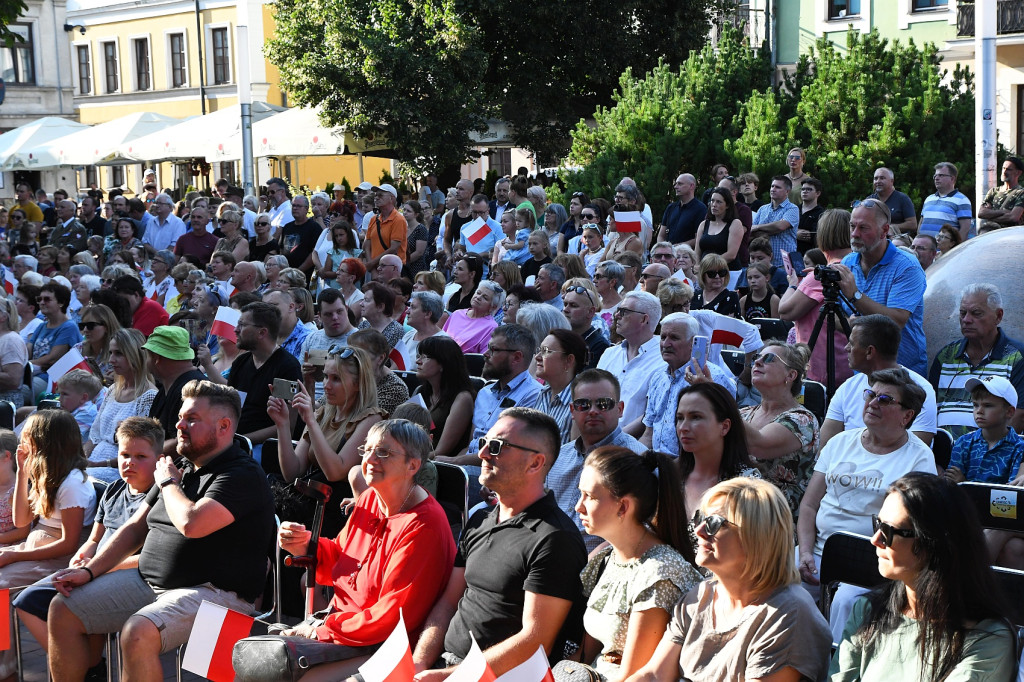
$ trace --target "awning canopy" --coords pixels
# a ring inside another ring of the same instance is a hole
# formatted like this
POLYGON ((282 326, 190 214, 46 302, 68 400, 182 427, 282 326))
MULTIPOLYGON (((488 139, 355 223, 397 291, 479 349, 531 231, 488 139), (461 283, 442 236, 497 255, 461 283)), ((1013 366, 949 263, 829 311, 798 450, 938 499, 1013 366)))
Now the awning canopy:
POLYGON ((37 147, 56 139, 84 129, 89 129, 87 125, 71 120, 58 117, 44 117, 0 135, 0 170, 33 170, 46 167, 40 164, 39 159, 30 153, 25 159, 17 157, 19 152, 37 147))

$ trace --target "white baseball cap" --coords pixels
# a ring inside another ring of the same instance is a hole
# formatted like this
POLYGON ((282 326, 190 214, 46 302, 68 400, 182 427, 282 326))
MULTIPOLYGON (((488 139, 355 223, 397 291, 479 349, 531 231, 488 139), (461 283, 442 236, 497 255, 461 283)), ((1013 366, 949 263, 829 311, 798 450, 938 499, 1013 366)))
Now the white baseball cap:
POLYGON ((145 169, 143 172, 143 176, 150 175, 150 174, 155 175, 155 171, 152 169, 145 169))
POLYGON ((972 391, 976 386, 982 386, 990 393, 1005 400, 1012 407, 1016 407, 1018 402, 1018 395, 1012 383, 1007 378, 1000 376, 990 375, 980 378, 972 377, 966 381, 965 387, 968 391, 972 391))
POLYGON ((395 187, 390 184, 385 183, 379 186, 373 186, 372 189, 376 191, 378 190, 390 193, 396 200, 398 197, 398 193, 395 187))
POLYGON ((373 185, 367 181, 362 181, 356 188, 363 191, 368 191, 373 189, 373 185))

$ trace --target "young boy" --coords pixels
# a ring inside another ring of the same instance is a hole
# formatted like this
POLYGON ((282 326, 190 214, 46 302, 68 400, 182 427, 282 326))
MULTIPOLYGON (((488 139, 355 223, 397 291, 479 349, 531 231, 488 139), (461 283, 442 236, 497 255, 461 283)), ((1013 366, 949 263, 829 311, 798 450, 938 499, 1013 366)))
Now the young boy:
MULTIPOLYGON (((88 539, 72 557, 69 567, 85 565, 115 532, 131 518, 143 503, 147 493, 154 484, 155 465, 162 454, 165 433, 159 421, 148 417, 129 417, 120 423, 114 435, 118 444, 118 466, 120 478, 107 487, 99 503, 94 525, 88 539)), ((47 628, 46 621, 49 604, 57 593, 49 575, 22 591, 13 603, 26 626, 45 650, 47 646, 47 628)), ((93 648, 93 666, 86 679, 106 679, 105 665, 99 659, 104 637, 99 636, 93 648)), ((121 562, 114 570, 137 568, 139 559, 137 553, 121 562)))
POLYGON ((1009 380, 1000 376, 987 376, 981 379, 969 378, 964 385, 970 391, 973 407, 973 416, 978 429, 958 438, 953 447, 949 465, 943 475, 956 484, 965 481, 1005 484, 1017 478, 1024 453, 1024 440, 1010 426, 1017 402, 1017 393, 1009 380))
POLYGON ((78 423, 84 442, 97 415, 98 408, 94 400, 103 388, 101 380, 89 371, 77 369, 69 372, 58 380, 58 392, 61 408, 72 413, 78 423))
MULTIPOLYGON (((775 292, 785 292, 789 286, 785 269, 772 265, 773 249, 770 240, 766 237, 759 237, 750 241, 748 249, 749 255, 749 264, 763 263, 769 267, 770 273, 770 284, 775 292)), ((743 268, 738 278, 736 289, 741 296, 749 294, 749 286, 747 282, 746 268, 743 268)))

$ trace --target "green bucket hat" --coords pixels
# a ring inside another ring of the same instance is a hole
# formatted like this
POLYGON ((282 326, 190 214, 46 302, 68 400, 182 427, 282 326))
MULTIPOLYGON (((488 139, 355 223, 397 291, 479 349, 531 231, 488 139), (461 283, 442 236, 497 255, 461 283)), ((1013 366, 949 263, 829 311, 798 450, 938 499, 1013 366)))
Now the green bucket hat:
POLYGON ((189 332, 183 328, 174 326, 157 326, 142 347, 156 354, 171 360, 192 360, 195 356, 189 342, 189 332))

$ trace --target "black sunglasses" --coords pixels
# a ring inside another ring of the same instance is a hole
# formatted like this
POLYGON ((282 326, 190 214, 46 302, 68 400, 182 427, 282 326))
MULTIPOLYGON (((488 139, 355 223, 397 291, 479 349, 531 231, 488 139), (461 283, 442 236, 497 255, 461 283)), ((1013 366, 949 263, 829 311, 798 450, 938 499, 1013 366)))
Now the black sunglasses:
POLYGON ((705 273, 705 276, 711 278, 728 278, 730 273, 728 269, 722 269, 720 270, 711 270, 705 273))
POLYGON ((595 303, 589 291, 586 287, 580 286, 573 286, 565 288, 564 294, 571 293, 586 295, 591 304, 594 305, 595 303))
POLYGON ((704 534, 708 537, 714 537, 724 525, 728 524, 738 528, 738 526, 721 515, 704 515, 702 511, 698 509, 693 515, 692 524, 695 531, 699 528, 702 523, 704 524, 704 534))
POLYGON ((571 404, 574 411, 586 412, 591 410, 592 406, 596 406, 599 411, 606 412, 612 410, 617 404, 616 400, 606 397, 593 400, 582 398, 573 400, 571 404))
POLYGON ((218 218, 217 222, 220 224, 225 224, 229 223, 234 222, 223 218, 218 218))
POLYGON ((91 331, 97 327, 105 327, 104 323, 98 322, 90 321, 88 322, 80 322, 78 326, 80 330, 91 331))
POLYGON ((901 529, 881 521, 877 515, 871 515, 873 534, 881 533, 881 541, 885 547, 891 547, 895 536, 907 538, 916 538, 916 533, 911 529, 901 529))
POLYGON ((869 404, 872 400, 876 400, 880 406, 885 407, 895 403, 901 406, 905 406, 901 401, 889 395, 877 393, 871 389, 864 389, 862 394, 865 402, 869 404))
POLYGON ((259 221, 255 223, 255 225, 260 226, 269 226, 270 223, 266 221, 259 221))
POLYGON ((492 457, 496 457, 500 456, 502 448, 506 447, 510 447, 534 453, 541 453, 541 451, 531 448, 515 444, 509 441, 499 438, 492 438, 480 437, 478 444, 478 452, 482 453, 485 452, 492 457))

